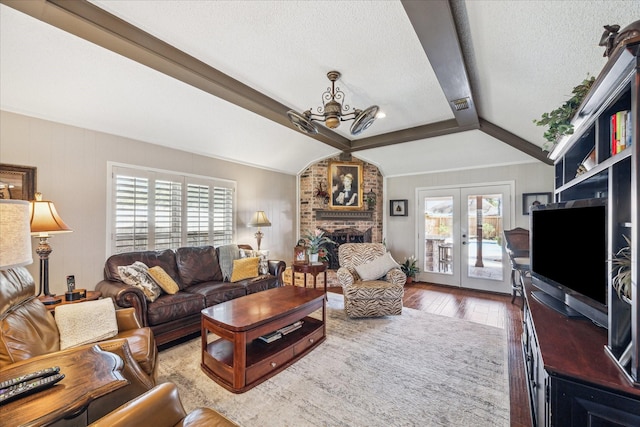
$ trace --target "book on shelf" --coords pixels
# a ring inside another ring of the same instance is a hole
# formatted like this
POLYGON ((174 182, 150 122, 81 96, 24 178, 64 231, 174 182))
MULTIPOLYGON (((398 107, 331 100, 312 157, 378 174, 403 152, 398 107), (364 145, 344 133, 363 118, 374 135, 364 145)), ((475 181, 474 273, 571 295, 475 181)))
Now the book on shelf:
POLYGON ((274 332, 260 336, 259 339, 267 343, 270 343, 282 338, 282 334, 278 331, 274 331, 274 332))
POLYGON ((302 327, 303 322, 304 321, 300 320, 292 324, 282 328, 278 330, 282 335, 286 335, 302 327))
POLYGON ((623 110, 615 113, 610 116, 610 151, 612 156, 618 154, 631 145, 632 138, 631 123, 631 112, 628 110, 623 110))
POLYGON ((270 333, 263 335, 257 338, 264 342, 269 343, 273 342, 294 331, 302 327, 303 320, 299 320, 290 325, 284 327, 270 333))

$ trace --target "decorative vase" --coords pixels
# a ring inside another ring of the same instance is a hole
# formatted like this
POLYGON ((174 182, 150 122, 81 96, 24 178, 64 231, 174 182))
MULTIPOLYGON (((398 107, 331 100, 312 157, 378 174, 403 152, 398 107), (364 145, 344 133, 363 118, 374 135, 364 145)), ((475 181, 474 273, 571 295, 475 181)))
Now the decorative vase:
POLYGON ((411 276, 407 276, 406 279, 406 284, 411 284, 413 281, 413 277, 411 276))
POLYGON ((319 254, 317 253, 311 253, 309 256, 310 262, 315 263, 317 263, 319 258, 319 254))

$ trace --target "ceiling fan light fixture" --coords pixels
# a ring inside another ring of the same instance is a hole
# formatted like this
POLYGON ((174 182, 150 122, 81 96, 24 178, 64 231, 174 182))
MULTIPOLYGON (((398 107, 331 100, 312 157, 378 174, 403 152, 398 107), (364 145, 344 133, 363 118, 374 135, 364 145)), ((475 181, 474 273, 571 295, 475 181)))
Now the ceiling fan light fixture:
POLYGON ((301 131, 308 134, 313 134, 317 133, 317 129, 313 123, 315 121, 322 121, 327 128, 332 129, 339 127, 341 121, 355 120, 350 129, 352 135, 358 135, 369 127, 375 120, 379 111, 379 107, 375 105, 369 107, 363 111, 355 108, 351 112, 349 106, 340 102, 344 98, 344 94, 340 89, 335 87, 335 81, 342 75, 337 71, 331 71, 327 73, 327 77, 331 82, 331 87, 326 90, 322 95, 322 99, 326 101, 324 105, 317 108, 318 113, 315 114, 308 110, 301 114, 293 110, 288 110, 287 115, 292 124, 301 131))
POLYGON ((352 125, 350 130, 352 135, 358 135, 370 127, 373 123, 377 117, 379 107, 375 105, 367 108, 366 110, 362 111, 357 110, 357 115, 352 125))
POLYGON ((316 134, 317 130, 316 126, 308 119, 306 112, 303 115, 293 110, 288 110, 287 115, 291 123, 299 130, 304 133, 309 134, 316 134))

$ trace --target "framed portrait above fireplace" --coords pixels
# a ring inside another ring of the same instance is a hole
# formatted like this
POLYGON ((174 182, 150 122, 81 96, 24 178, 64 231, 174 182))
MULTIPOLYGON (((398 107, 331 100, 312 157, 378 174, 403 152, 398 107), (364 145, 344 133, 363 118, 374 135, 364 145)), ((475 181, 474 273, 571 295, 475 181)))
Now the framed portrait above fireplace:
POLYGON ((21 166, 6 164, 0 164, 0 199, 17 199, 30 201, 35 199, 36 179, 36 167, 21 166))
POLYGON ((329 209, 342 210, 361 210, 363 207, 362 188, 363 180, 363 167, 362 163, 356 162, 330 162, 328 169, 328 179, 330 195, 329 204, 329 209))

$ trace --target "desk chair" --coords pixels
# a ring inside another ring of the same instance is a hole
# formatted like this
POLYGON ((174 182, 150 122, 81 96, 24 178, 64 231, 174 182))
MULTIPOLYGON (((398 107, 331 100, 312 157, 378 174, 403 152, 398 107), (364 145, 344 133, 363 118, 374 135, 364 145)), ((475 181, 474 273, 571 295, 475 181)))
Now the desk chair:
POLYGON ((529 231, 519 227, 511 230, 504 230, 503 233, 505 244, 505 249, 509 258, 511 267, 512 303, 513 303, 517 295, 523 296, 524 288, 524 277, 529 274, 530 269, 529 248, 529 231))

